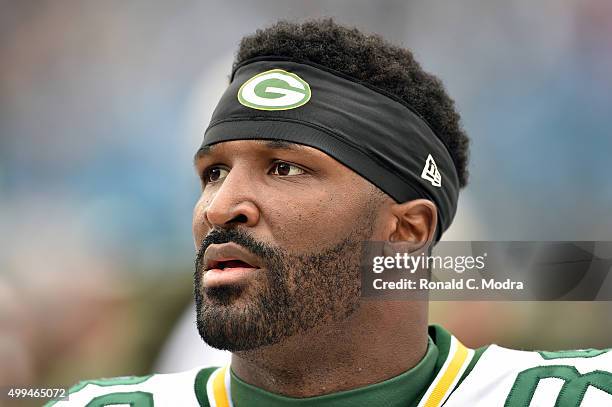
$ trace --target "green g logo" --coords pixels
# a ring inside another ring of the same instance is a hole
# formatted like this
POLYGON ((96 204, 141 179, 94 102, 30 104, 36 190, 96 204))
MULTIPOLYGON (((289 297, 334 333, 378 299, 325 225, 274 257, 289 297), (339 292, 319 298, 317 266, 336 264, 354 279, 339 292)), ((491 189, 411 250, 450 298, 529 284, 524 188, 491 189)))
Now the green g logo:
POLYGON ((241 104, 248 107, 259 110, 287 110, 296 108, 305 104, 310 100, 311 92, 309 85, 305 81, 295 74, 279 69, 274 69, 256 75, 245 82, 240 88, 238 92, 238 99, 241 104))

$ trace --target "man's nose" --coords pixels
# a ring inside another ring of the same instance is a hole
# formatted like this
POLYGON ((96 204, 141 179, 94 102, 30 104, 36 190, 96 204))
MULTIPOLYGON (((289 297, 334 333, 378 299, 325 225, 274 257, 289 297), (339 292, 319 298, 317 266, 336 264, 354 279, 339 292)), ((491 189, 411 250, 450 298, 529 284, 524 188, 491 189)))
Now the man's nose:
POLYGON ((258 223, 260 214, 259 209, 255 202, 256 197, 251 176, 252 171, 247 168, 242 169, 234 168, 229 173, 217 189, 213 197, 205 211, 205 218, 210 227, 220 227, 224 228, 236 224, 240 224, 246 226, 254 226, 258 223))

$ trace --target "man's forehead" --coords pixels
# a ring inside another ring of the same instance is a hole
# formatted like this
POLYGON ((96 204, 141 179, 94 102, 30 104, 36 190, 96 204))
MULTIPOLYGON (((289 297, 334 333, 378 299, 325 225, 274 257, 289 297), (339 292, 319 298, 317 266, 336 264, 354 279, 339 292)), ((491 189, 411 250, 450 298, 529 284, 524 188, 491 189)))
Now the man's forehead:
POLYGON ((296 143, 275 139, 271 140, 253 139, 255 140, 235 140, 222 142, 211 145, 201 147, 196 153, 194 157, 194 161, 207 157, 221 151, 225 153, 231 153, 232 149, 237 147, 239 143, 243 144, 247 143, 250 147, 268 150, 287 150, 301 152, 311 151, 312 152, 318 152, 321 154, 325 154, 311 147, 310 147, 296 143))

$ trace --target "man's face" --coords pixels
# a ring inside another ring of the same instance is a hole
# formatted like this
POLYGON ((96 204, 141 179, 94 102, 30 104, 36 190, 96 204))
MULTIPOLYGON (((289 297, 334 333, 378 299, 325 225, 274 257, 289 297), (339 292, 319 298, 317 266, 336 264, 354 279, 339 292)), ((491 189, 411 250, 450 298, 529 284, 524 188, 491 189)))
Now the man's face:
POLYGON ((360 295, 359 267, 362 241, 377 238, 374 226, 383 195, 365 180, 323 152, 306 146, 278 141, 242 140, 219 143, 196 155, 195 165, 202 180, 202 194, 194 209, 193 232, 198 253, 195 274, 195 293, 200 336, 211 345, 233 351, 247 350, 280 342, 283 338, 303 332, 315 326, 348 317, 357 307, 360 295))

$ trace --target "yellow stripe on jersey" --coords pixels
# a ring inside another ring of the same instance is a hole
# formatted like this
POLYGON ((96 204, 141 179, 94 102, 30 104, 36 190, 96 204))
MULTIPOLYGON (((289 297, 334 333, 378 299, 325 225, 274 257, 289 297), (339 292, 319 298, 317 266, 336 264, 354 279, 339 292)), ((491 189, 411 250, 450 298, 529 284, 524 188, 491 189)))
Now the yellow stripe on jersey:
POLYGON ((466 347, 452 335, 450 349, 446 360, 440 371, 425 394, 418 407, 439 407, 444 403, 452 391, 474 355, 474 351, 466 347))
POLYGON ((214 371, 209 378, 207 384, 207 393, 211 407, 233 407, 229 389, 229 366, 225 366, 214 371))

